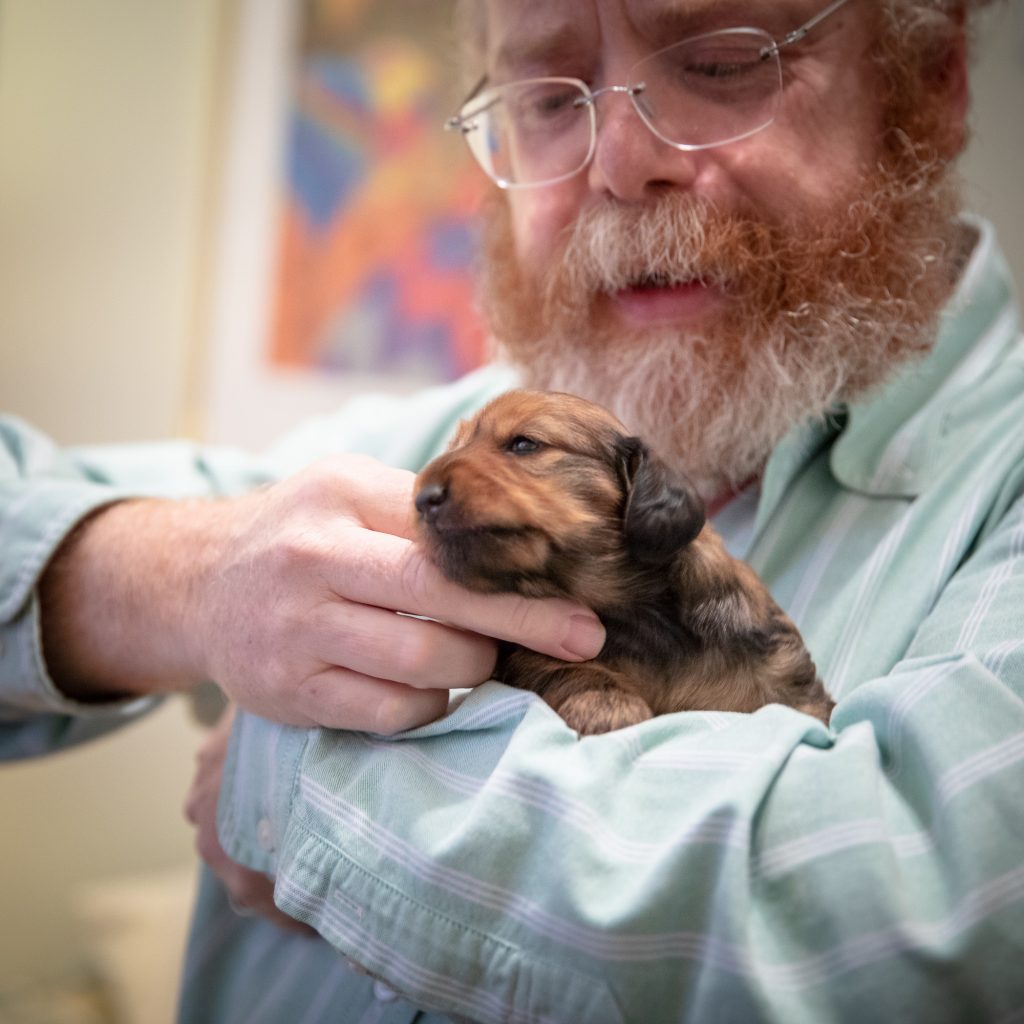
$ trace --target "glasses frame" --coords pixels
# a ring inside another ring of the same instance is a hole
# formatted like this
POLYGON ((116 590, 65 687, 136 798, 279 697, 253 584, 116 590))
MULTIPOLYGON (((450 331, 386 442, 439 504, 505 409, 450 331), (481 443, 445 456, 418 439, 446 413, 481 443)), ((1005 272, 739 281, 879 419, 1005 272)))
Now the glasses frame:
MULTIPOLYGON (((580 90, 581 97, 577 104, 580 108, 587 107, 590 120, 590 142, 586 156, 577 168, 562 175, 534 182, 518 183, 494 175, 477 155, 468 136, 480 127, 475 119, 486 110, 487 106, 466 113, 466 107, 483 94, 489 78, 486 72, 460 105, 459 112, 444 123, 444 130, 461 132, 475 158, 489 178, 502 189, 527 189, 556 184, 575 176, 587 167, 593 158, 597 142, 596 99, 608 93, 622 93, 629 97, 635 111, 649 130, 664 143, 680 151, 691 152, 715 148, 746 139, 763 131, 775 122, 778 112, 778 101, 770 117, 758 126, 731 137, 710 143, 679 143, 666 138, 653 124, 637 99, 646 89, 646 83, 611 85, 592 90, 582 79, 552 76, 516 80, 505 85, 512 86, 547 84, 572 85, 580 90)), ((781 50, 801 41, 818 25, 851 0, 834 0, 823 9, 779 40, 763 29, 748 27, 727 28, 686 38, 649 54, 630 69, 630 79, 637 67, 672 48, 715 36, 743 33, 762 36, 767 41, 760 54, 762 60, 775 59, 779 64, 781 97, 781 50)))

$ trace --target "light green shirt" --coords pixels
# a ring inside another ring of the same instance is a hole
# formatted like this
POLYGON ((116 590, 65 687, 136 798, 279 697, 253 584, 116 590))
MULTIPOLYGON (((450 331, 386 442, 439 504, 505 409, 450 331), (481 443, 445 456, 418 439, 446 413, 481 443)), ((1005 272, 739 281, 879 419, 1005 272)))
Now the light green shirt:
MULTIPOLYGON (((220 835, 229 854, 277 877, 279 905, 316 928, 328 942, 287 936, 265 923, 235 916, 209 876, 200 892, 180 1014, 182 1022, 411 1022, 427 1006, 482 1021, 575 1022, 919 1020, 955 1022, 1024 1019, 1024 841, 1020 797, 1024 784, 1024 345, 1008 275, 988 227, 978 224, 979 239, 929 358, 827 426, 798 430, 774 452, 761 486, 718 518, 728 544, 749 558, 799 625, 838 704, 830 727, 777 705, 749 715, 686 712, 581 741, 537 697, 491 683, 464 696, 445 720, 396 738, 290 729, 241 715, 226 768, 220 835), (335 949, 370 969, 379 981, 354 973, 335 949)), ((37 441, 17 426, 6 433, 11 471, 0 470, 0 640, 1 750, 59 742, 59 728, 40 740, 34 722, 67 722, 74 712, 46 682, 34 635, 32 587, 46 556, 77 515, 119 492, 230 493, 333 450, 357 449, 413 469, 436 452, 458 418, 512 381, 506 371, 490 370, 416 399, 360 406, 308 426, 261 459, 171 448, 113 465, 109 451, 27 457, 37 441)))

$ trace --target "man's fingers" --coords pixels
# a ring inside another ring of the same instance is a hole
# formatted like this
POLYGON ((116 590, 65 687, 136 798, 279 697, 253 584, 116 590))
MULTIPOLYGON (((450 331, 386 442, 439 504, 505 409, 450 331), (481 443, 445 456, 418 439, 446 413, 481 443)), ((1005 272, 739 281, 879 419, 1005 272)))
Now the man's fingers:
POLYGON ((337 581, 338 593, 356 602, 427 616, 476 633, 518 643, 542 653, 569 661, 589 660, 599 654, 605 635, 599 620, 590 610, 560 599, 531 600, 512 594, 484 595, 470 592, 448 581, 418 548, 405 539, 389 535, 365 532, 360 534, 360 558, 346 561, 344 578, 337 581))
POLYGON ((474 686, 491 677, 496 663, 497 647, 492 640, 435 622, 404 616, 379 608, 343 601, 321 605, 317 612, 315 645, 318 655, 327 664, 340 665, 361 675, 387 679, 418 688, 458 688, 474 686))
POLYGON ((366 456, 346 455, 339 458, 339 465, 346 478, 344 494, 346 504, 354 519, 370 530, 414 540, 416 533, 416 515, 413 503, 414 473, 384 465, 366 456))
POLYGON ((283 929, 301 934, 314 935, 315 930, 283 913, 274 903, 274 881, 267 876, 231 861, 225 855, 223 861, 210 867, 217 871, 228 893, 229 904, 235 913, 243 917, 261 917, 283 929))
POLYGON ((389 735, 424 725, 441 717, 447 710, 449 695, 447 689, 419 689, 340 668, 331 668, 317 674, 304 681, 294 696, 294 705, 305 715, 320 726, 389 735))

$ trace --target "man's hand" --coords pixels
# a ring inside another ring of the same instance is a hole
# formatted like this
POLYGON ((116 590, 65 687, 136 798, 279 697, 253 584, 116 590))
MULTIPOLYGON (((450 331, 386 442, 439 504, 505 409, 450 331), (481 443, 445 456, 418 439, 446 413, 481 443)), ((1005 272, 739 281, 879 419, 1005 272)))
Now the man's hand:
POLYGON ((357 455, 323 460, 289 480, 237 499, 187 502, 143 501, 116 504, 94 516, 61 550, 42 581, 44 646, 49 666, 62 690, 81 699, 181 688, 210 677, 245 709, 289 724, 361 729, 388 734, 432 720, 445 712, 449 688, 475 685, 489 678, 496 660, 496 637, 575 662, 597 655, 604 632, 593 613, 563 601, 470 593, 444 579, 413 543, 412 475, 357 455))
POLYGON ((186 800, 185 816, 196 828, 196 846, 198 854, 223 883, 228 893, 232 907, 241 915, 259 915, 288 930, 314 935, 312 930, 277 909, 273 900, 273 881, 266 875, 246 868, 230 859, 223 849, 217 837, 216 814, 224 762, 234 714, 229 706, 198 752, 196 774, 186 800))

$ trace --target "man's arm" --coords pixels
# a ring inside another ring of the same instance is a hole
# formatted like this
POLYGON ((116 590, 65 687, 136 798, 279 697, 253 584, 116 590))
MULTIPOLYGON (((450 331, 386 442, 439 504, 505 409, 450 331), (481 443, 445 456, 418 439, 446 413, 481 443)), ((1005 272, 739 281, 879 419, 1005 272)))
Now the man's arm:
POLYGON ((435 452, 458 415, 508 383, 494 374, 406 399, 368 398, 335 415, 305 424, 259 459, 229 450, 174 444, 62 450, 18 420, 0 420, 0 720, 5 721, 0 746, 10 757, 38 752, 107 727, 142 707, 134 698, 214 678, 244 705, 288 721, 358 724, 387 730, 438 714, 446 702, 446 687, 484 679, 494 658, 494 644, 474 632, 538 640, 569 659, 594 653, 603 633, 590 612, 562 604, 479 600, 422 571, 408 541, 412 475, 356 456, 323 459, 332 452, 370 445, 395 464, 415 466, 435 452), (386 446, 377 437, 382 419, 393 426, 386 446))
POLYGON ((416 1001, 483 1020, 787 1020, 861 1019, 1002 1020, 1024 1006, 1024 927, 1019 802, 1024 773, 1024 499, 1019 499, 946 588, 902 661, 885 677, 861 683, 837 708, 832 731, 789 709, 770 706, 753 715, 674 715, 580 743, 539 700, 499 687, 475 691, 451 717, 393 742, 335 733, 280 730, 245 715, 234 738, 221 810, 221 838, 230 855, 277 876, 277 904, 416 1001))
POLYGON ((1 757, 30 756, 87 739, 140 714, 152 702, 133 700, 84 705, 56 688, 45 663, 40 642, 42 630, 38 592, 38 581, 58 548, 80 522, 132 496, 212 494, 252 486, 267 478, 258 460, 232 453, 204 452, 188 444, 131 445, 101 449, 61 449, 39 432, 18 419, 0 417, 0 752, 1 757))
POLYGON ((243 707, 287 724, 353 728, 389 733, 438 717, 446 709, 448 688, 474 686, 489 677, 497 649, 491 637, 529 641, 547 653, 573 661, 594 656, 603 638, 594 614, 563 601, 530 602, 508 594, 483 599, 447 582, 413 545, 412 472, 392 469, 364 456, 340 456, 319 462, 288 480, 244 496, 212 501, 128 501, 91 516, 61 547, 41 579, 43 641, 48 665, 63 693, 81 701, 163 692, 212 678, 243 707))

